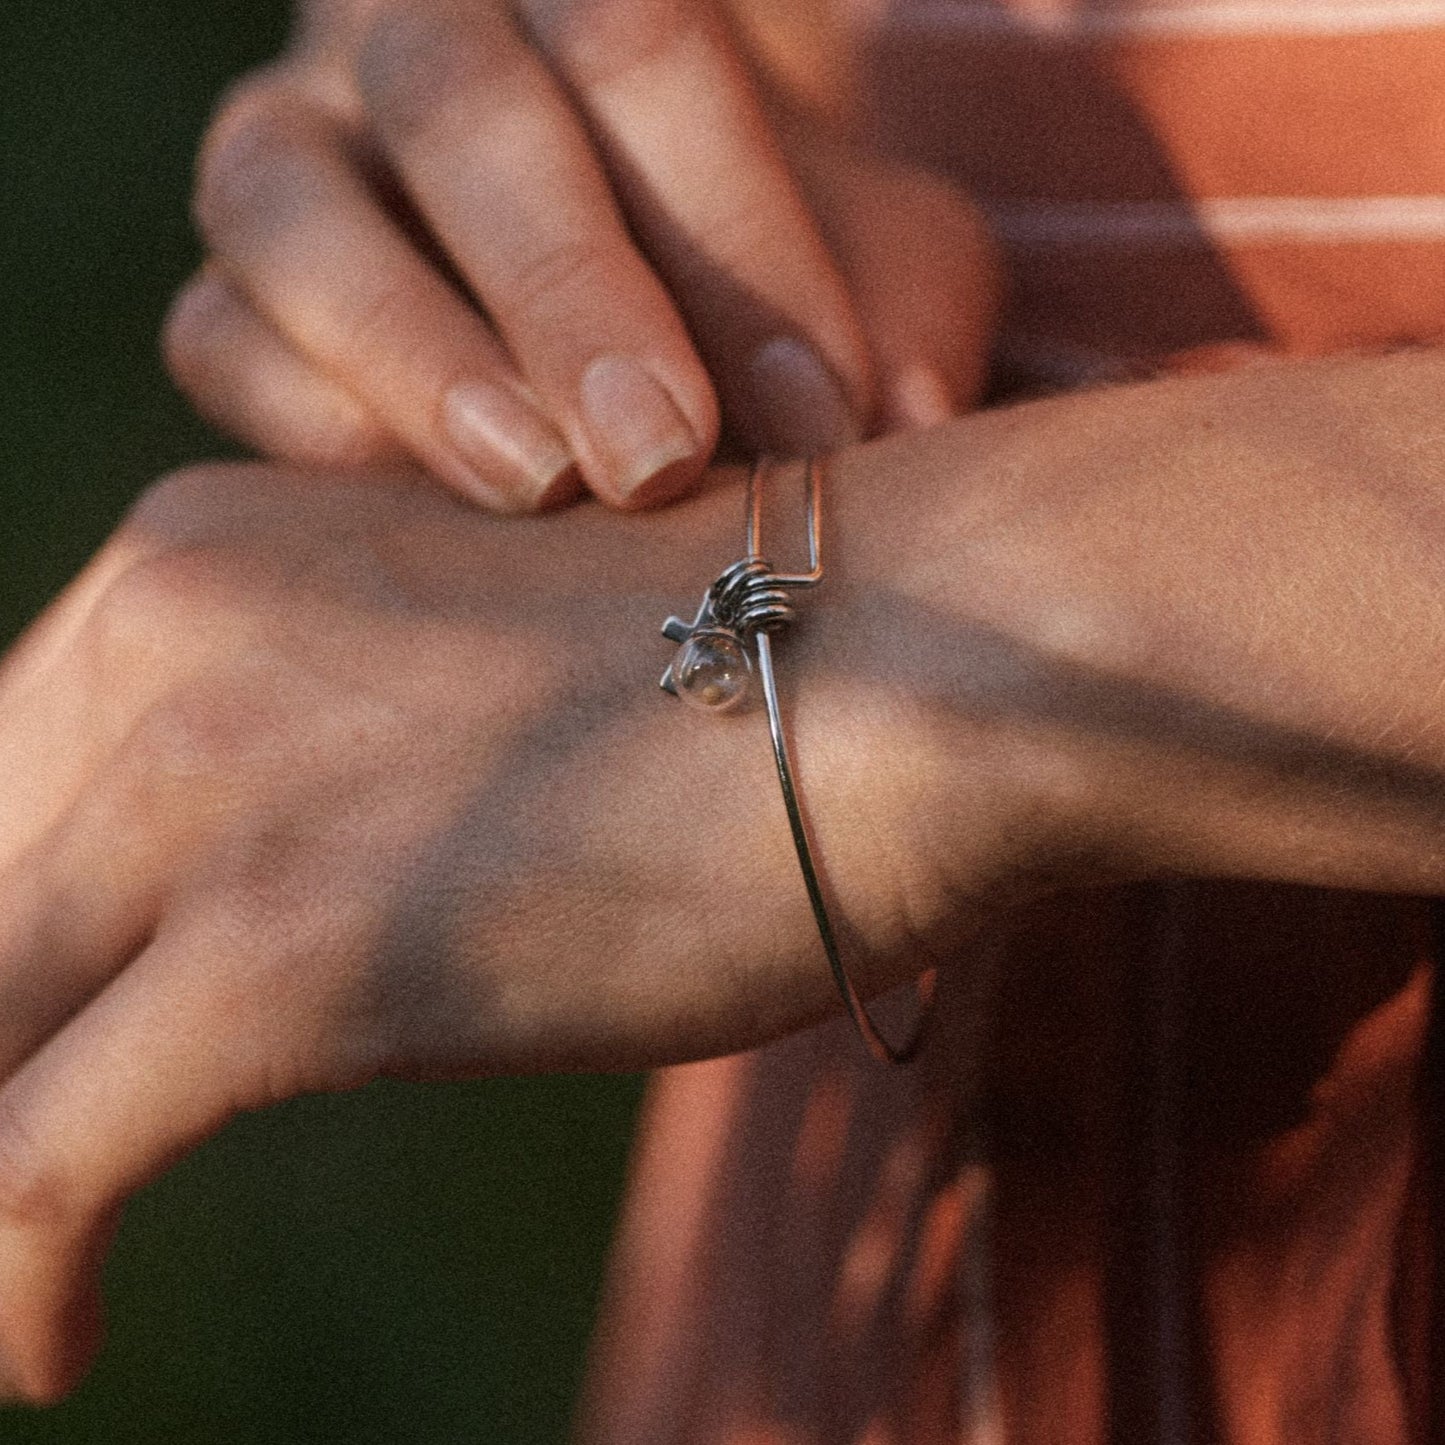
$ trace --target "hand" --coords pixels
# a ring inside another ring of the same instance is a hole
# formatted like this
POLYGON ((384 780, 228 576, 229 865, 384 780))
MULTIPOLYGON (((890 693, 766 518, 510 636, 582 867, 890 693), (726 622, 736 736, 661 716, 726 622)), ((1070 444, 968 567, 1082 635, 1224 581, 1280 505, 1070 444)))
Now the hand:
MULTIPOLYGON (((662 695, 656 681, 672 650, 657 631, 668 611, 688 611, 742 544, 741 499, 733 482, 678 508, 622 522, 590 506, 530 522, 499 523, 397 479, 296 478, 253 468, 194 472, 156 490, 0 671, 0 1179, 0 1367, 29 1399, 52 1399, 75 1381, 96 1341, 96 1273, 121 1200, 234 1114, 306 1091, 345 1088, 381 1074, 434 1078, 524 1070, 630 1068, 746 1047, 836 1008, 791 850, 761 715, 703 718, 662 695)), ((867 677, 894 639, 868 623, 868 596, 902 549, 866 478, 839 475, 830 499, 831 571, 824 596, 779 648, 802 778, 859 975, 873 990, 929 963, 936 929, 960 911, 945 882, 969 851, 950 842, 949 795, 936 773, 951 742, 896 676, 867 677)), ((922 495, 911 502, 903 536, 932 515, 922 495)))
MULTIPOLYGON (((522 523, 488 519, 405 479, 300 477, 254 468, 189 474, 158 488, 0 670, 0 1359, 18 1393, 47 1400, 74 1383, 96 1341, 98 1263, 123 1199, 237 1111, 386 1074, 431 1078, 541 1069, 634 1068, 748 1047, 836 1009, 791 852, 760 715, 698 717, 658 694, 660 617, 687 608, 740 549, 739 491, 725 480, 682 506, 621 521, 592 506, 522 523)), ((830 469, 827 583, 779 649, 800 776, 853 972, 869 995, 948 955, 1011 906, 1060 887, 1175 872, 1444 893, 1445 732, 1438 707, 1445 523, 1432 430, 1444 353, 1154 383, 1000 411, 845 452, 830 469)))
POLYGON ((306 465, 380 463, 411 456, 461 492, 497 510, 528 510, 572 495, 579 477, 606 502, 640 507, 694 486, 719 437, 719 406, 729 436, 745 450, 797 454, 834 447, 883 425, 937 422, 972 399, 982 379, 996 288, 991 254, 974 213, 945 183, 871 159, 762 101, 731 31, 708 0, 307 0, 295 44, 281 60, 243 82, 222 107, 202 151, 195 212, 212 258, 174 307, 165 342, 172 373, 204 413, 263 452, 306 465))

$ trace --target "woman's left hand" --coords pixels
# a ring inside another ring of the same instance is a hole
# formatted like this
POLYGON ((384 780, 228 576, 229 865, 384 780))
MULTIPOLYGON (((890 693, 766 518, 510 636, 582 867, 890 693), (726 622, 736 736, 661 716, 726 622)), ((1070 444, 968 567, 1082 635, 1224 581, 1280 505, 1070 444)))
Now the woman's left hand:
MULTIPOLYGON (((0 1360, 26 1398, 52 1399, 75 1382, 96 1342, 98 1264, 124 1198, 240 1110, 390 1074, 433 1078, 548 1069, 632 1068, 748 1048, 837 1009, 798 874, 760 713, 700 716, 657 692, 669 649, 656 630, 743 552, 740 486, 726 474, 681 506, 621 520, 596 505, 512 523, 485 516, 408 477, 296 475, 258 467, 197 471, 160 485, 0 669, 0 1360)), ((1445 732, 1440 705, 1444 523, 1434 425, 1445 351, 1161 381, 1000 410, 843 452, 831 463, 825 510, 827 580, 777 647, 799 775, 848 958, 865 996, 910 978, 1020 901, 1058 887, 1178 872, 1444 895, 1445 732)), ((781 478, 773 500, 786 567, 797 478, 781 478)))
MULTIPOLYGON (((433 1078, 537 1070, 634 1068, 744 1048, 823 1016, 835 1003, 791 850, 761 714, 703 717, 660 693, 657 681, 673 650, 657 630, 670 611, 691 615, 705 586, 744 549, 736 478, 679 507, 622 522, 594 505, 527 522, 490 519, 411 479, 288 476, 257 467, 193 471, 156 488, 0 671, 0 1371, 24 1398, 52 1400, 74 1384, 98 1341, 97 1275, 118 1207, 129 1194, 235 1114, 304 1092, 346 1088, 383 1074, 433 1078)), ((941 738, 868 613, 867 598, 898 562, 861 477, 829 495, 833 547, 826 598, 779 648, 803 783, 864 985, 876 990, 928 965, 929 929, 952 914, 941 738)), ((905 527, 928 529, 929 505, 916 498, 905 527)))

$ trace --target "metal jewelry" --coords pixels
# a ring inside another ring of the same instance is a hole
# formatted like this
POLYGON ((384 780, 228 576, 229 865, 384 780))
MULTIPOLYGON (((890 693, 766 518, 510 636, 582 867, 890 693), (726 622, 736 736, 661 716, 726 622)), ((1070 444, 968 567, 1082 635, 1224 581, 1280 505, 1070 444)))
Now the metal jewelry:
POLYGON ((748 476, 746 556, 726 568, 706 592, 692 623, 671 615, 662 626, 662 634, 679 648, 661 679, 662 689, 700 711, 723 712, 738 706, 750 693, 753 670, 760 676, 777 772, 797 858, 823 949, 847 1011, 869 1052, 882 1063, 903 1064, 915 1056, 925 1034, 934 987, 932 970, 916 985, 923 1013, 907 1039, 896 1047, 881 1035, 844 968, 816 869, 808 830, 800 805, 780 709, 772 656, 772 638, 796 617, 789 593, 818 586, 823 576, 820 541, 821 464, 811 457, 806 464, 808 571, 779 574, 762 555, 760 543, 763 484, 772 466, 768 459, 759 459, 748 476))

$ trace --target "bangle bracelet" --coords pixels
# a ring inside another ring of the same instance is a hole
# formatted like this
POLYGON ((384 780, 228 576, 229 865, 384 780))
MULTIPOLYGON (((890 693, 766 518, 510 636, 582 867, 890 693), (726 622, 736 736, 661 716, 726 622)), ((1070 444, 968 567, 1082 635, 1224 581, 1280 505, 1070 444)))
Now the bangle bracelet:
POLYGON ((795 619, 789 592, 816 587, 823 578, 820 541, 821 464, 811 457, 806 464, 808 571, 793 574, 777 573, 762 554, 760 543, 763 485, 771 467, 767 459, 758 460, 748 478, 746 508, 746 555, 723 571, 706 592, 693 623, 671 615, 662 626, 662 634, 679 648, 661 680, 661 688, 701 711, 724 712, 740 704, 749 692, 754 662, 761 679, 774 759, 797 858, 823 949, 847 1012, 870 1053, 880 1061, 899 1065, 914 1057, 925 1035, 936 977, 931 969, 920 978, 917 986, 922 1012, 907 1040, 893 1046, 879 1031, 843 966, 815 864, 806 823, 800 804, 780 709, 772 656, 772 636, 795 619))

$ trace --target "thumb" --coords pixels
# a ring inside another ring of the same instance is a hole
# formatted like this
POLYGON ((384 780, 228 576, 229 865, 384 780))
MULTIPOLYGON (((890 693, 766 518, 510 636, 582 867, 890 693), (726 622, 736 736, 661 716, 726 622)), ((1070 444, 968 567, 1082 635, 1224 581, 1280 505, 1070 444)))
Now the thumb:
POLYGON ((959 189, 931 173, 873 156, 794 121, 784 133, 793 168, 847 283, 872 353, 878 379, 880 421, 885 428, 932 425, 977 403, 985 383, 1002 287, 1002 269, 984 220, 959 189))

